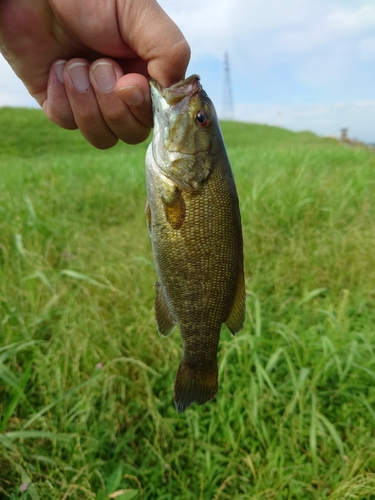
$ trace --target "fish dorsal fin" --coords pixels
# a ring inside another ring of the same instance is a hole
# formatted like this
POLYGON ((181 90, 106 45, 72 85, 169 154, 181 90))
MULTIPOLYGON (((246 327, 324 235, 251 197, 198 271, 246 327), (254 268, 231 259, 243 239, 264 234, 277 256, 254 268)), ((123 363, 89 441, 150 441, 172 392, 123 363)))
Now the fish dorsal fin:
POLYGON ((185 202, 182 195, 176 186, 171 192, 166 192, 162 195, 162 199, 165 215, 167 220, 173 229, 177 230, 181 228, 185 218, 186 210, 185 202))
POLYGON ((162 288, 159 282, 156 282, 155 285, 156 295, 155 299, 154 304, 155 317, 159 333, 164 337, 169 335, 172 331, 176 323, 176 321, 173 316, 168 305, 162 288))
POLYGON ((240 331, 243 327, 245 319, 245 299, 246 297, 243 267, 242 264, 239 271, 237 286, 231 310, 228 317, 224 323, 231 332, 234 335, 240 331))

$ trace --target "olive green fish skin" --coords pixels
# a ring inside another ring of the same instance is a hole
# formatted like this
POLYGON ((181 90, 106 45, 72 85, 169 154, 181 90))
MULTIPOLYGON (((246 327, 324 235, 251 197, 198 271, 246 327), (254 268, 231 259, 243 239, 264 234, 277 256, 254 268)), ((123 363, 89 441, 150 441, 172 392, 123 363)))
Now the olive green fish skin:
POLYGON ((203 404, 217 394, 217 352, 221 326, 224 322, 234 335, 242 328, 245 314, 245 288, 244 284, 242 232, 237 192, 215 111, 211 102, 200 86, 198 77, 193 76, 169 89, 161 89, 156 82, 151 83, 154 111, 154 136, 146 157, 146 173, 148 202, 147 216, 158 278, 156 285, 155 314, 159 333, 168 336, 177 322, 181 332, 183 348, 182 360, 175 380, 175 403, 178 411, 182 412, 193 402, 203 404), (202 114, 210 120, 201 126, 202 114))

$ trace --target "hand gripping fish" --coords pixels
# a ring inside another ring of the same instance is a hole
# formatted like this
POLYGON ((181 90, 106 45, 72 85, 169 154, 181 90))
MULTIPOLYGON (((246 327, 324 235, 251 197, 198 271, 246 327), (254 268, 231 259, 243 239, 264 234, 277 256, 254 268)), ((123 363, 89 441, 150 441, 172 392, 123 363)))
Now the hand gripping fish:
POLYGON ((243 327, 245 312, 245 292, 243 262, 243 243, 238 199, 234 180, 222 137, 218 120, 212 103, 202 88, 197 75, 192 76, 164 90, 154 79, 150 82, 153 106, 154 126, 153 140, 148 149, 146 157, 147 206, 146 213, 158 277, 154 307, 157 327, 161 335, 168 336, 177 322, 181 332, 183 348, 182 358, 175 381, 174 393, 176 410, 181 413, 194 402, 201 405, 215 397, 218 390, 217 352, 221 327, 223 322, 234 335, 243 327))

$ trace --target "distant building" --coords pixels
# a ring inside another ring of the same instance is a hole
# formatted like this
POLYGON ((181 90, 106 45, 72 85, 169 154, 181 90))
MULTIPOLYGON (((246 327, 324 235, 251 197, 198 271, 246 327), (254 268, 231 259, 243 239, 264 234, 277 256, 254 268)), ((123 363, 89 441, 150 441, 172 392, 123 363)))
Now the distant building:
POLYGON ((348 128, 342 128, 341 131, 341 141, 345 142, 346 141, 348 140, 348 128))

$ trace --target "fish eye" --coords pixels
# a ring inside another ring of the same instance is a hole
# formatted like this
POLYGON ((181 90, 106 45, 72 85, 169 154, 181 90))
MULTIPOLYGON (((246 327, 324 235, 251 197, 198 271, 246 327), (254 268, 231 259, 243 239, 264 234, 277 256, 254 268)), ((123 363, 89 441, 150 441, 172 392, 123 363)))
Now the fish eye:
POLYGON ((210 120, 205 111, 201 110, 197 112, 196 117, 196 122, 199 127, 204 128, 205 128, 210 125, 210 120))

